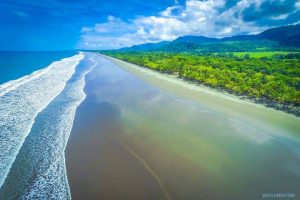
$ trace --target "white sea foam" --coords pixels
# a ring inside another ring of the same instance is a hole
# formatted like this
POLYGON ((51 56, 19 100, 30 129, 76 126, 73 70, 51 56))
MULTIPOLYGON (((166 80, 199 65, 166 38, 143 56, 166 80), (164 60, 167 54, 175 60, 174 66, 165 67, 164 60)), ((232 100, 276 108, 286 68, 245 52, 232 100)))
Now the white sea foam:
POLYGON ((85 71, 78 76, 75 81, 68 83, 66 87, 56 100, 57 100, 57 106, 51 107, 57 115, 49 115, 40 122, 44 125, 44 129, 38 126, 39 137, 43 136, 43 142, 39 143, 43 145, 39 147, 35 146, 34 151, 38 150, 42 152, 47 147, 49 153, 41 153, 35 161, 41 165, 38 170, 36 177, 32 184, 23 196, 22 199, 26 200, 37 199, 71 199, 70 191, 67 179, 64 151, 72 128, 77 108, 85 98, 86 94, 84 92, 85 82, 84 77, 98 64, 91 58, 90 60, 95 63, 93 65, 88 67, 85 71), (61 103, 62 99, 65 103, 61 103), (55 124, 55 126, 51 125, 55 124))
MULTIPOLYGON (((28 82, 45 74, 54 66, 57 65, 59 65, 64 62, 69 62, 70 58, 65 58, 61 60, 53 62, 53 63, 46 68, 33 72, 32 74, 26 75, 18 79, 9 81, 0 85, 0 97, 11 91, 28 82)), ((81 52, 80 54, 82 54, 81 52)))
MULTIPOLYGON (((0 86, 0 96, 2 96, 9 92, 26 83, 30 81, 43 75, 48 72, 51 67, 50 66, 44 69, 38 70, 29 75, 23 76, 23 77, 16 80, 12 80, 5 83, 1 85, 0 86)), ((52 65, 58 64, 57 63, 57 62, 53 62, 52 65)))
POLYGON ((75 71, 76 66, 79 64, 80 60, 85 56, 81 53, 76 55, 51 64, 45 69, 40 70, 22 78, 0 85, 0 187, 2 186, 9 171, 26 137, 30 131, 36 116, 41 111, 63 90, 67 82, 75 71))
POLYGON ((20 199, 71 199, 70 191, 67 179, 64 152, 73 124, 77 108, 86 96, 84 92, 85 83, 84 78, 97 64, 93 59, 89 59, 95 63, 92 65, 83 63, 76 68, 76 71, 66 85, 62 92, 51 101, 44 110, 40 112, 37 116, 30 132, 18 154, 0 191, 0 199, 2 200, 1 195, 5 200, 20 199))

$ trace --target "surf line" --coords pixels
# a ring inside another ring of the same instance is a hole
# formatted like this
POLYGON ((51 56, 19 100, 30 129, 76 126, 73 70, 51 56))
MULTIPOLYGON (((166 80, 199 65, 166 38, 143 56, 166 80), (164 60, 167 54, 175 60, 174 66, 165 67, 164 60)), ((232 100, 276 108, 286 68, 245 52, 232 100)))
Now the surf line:
POLYGON ((158 176, 144 160, 136 153, 126 144, 122 141, 120 141, 120 142, 128 152, 131 152, 129 153, 133 155, 132 156, 136 158, 144 167, 153 177, 156 181, 160 187, 165 196, 167 200, 169 200, 171 199, 165 187, 158 176))
POLYGON ((52 100, 63 90, 66 85, 66 83, 74 73, 76 67, 85 56, 81 53, 75 55, 50 64, 47 68, 42 69, 42 73, 38 72, 34 72, 30 75, 26 75, 26 80, 24 83, 24 77, 0 86, 0 105, 6 105, 0 108, 0 131, 3 132, 0 139, 6 142, 7 145, 0 146, 1 151, 0 158, 0 188, 2 187, 13 164, 26 138, 30 132, 38 113, 45 109, 52 100), (2 89, 6 90, 7 89, 15 95, 7 95, 2 100, 2 89), (19 81, 16 88, 11 89, 9 84, 13 83, 13 85, 19 81), (19 90, 14 90, 21 85, 25 86, 19 90), (28 96, 33 94, 33 98, 27 98, 28 96), (18 112, 23 110, 25 108, 27 112, 18 112), (7 110, 9 110, 9 115, 5 115, 7 110), (30 81, 26 81, 29 77, 30 81), (26 109, 28 105, 30 109, 26 109), (38 87, 31 87, 36 85, 38 87))
MULTIPOLYGON (((83 80, 85 81, 86 76, 98 65, 98 62, 95 61, 94 57, 89 58, 89 59, 92 63, 93 61, 93 65, 83 74, 83 80)), ((72 195, 70 189, 69 181, 67 175, 67 173, 63 174, 65 175, 66 182, 68 193, 70 198, 68 199, 72 199, 72 195)), ((64 149, 63 161, 64 163, 63 162, 65 172, 67 172, 66 164, 66 160, 65 153, 66 145, 64 149)), ((81 103, 85 100, 86 96, 85 92, 84 91, 85 84, 84 83, 83 90, 84 94, 84 98, 82 100, 79 105, 78 104, 75 112, 76 115, 77 109, 81 103)), ((67 141, 69 140, 70 132, 69 135, 67 137, 67 141)), ((73 127, 74 118, 73 117, 72 126, 73 127)), ((58 157, 57 159, 59 159, 58 157)))

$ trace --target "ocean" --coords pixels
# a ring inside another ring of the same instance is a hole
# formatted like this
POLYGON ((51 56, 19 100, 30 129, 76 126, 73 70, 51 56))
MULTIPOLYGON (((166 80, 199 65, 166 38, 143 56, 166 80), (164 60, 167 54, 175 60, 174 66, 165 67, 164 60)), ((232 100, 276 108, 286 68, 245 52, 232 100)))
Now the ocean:
POLYGON ((37 52, 7 51, 0 51, 0 84, 13 80, 20 78, 23 76, 30 74, 35 71, 46 67, 52 63, 53 61, 57 61, 63 58, 69 57, 77 53, 73 51, 53 51, 47 52, 49 51, 37 52))
POLYGON ((70 199, 70 194, 66 176, 65 165, 64 151, 72 126, 77 106, 84 100, 85 94, 83 90, 84 86, 84 77, 90 71, 93 66, 92 60, 82 60, 86 56, 82 53, 74 52, 0 52, 0 105, 0 199, 70 199))

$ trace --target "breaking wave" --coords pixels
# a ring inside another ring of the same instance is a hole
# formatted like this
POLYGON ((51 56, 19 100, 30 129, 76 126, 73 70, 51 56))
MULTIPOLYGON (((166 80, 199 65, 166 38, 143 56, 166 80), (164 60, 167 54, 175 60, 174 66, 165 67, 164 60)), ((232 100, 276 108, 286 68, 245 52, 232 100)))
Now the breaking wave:
POLYGON ((16 80, 10 81, 1 85, 0 86, 0 167, 0 187, 2 186, 18 153, 31 129, 36 116, 65 88, 67 82, 73 75, 76 67, 85 56, 81 53, 77 54, 77 55, 54 62, 46 68, 33 73, 16 80))

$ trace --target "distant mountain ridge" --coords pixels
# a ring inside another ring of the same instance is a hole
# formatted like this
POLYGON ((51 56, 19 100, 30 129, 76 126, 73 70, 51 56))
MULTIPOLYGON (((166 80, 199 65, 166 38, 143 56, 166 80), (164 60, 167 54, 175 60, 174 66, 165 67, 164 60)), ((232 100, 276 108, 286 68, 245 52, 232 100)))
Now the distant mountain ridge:
POLYGON ((295 25, 285 26, 269 29, 257 35, 256 37, 260 38, 265 39, 273 40, 281 42, 283 44, 288 44, 300 47, 300 24, 295 25))
POLYGON ((152 51, 175 52, 184 52, 188 51, 205 52, 212 52, 235 51, 248 51, 271 50, 292 50, 300 48, 300 24, 295 25, 283 26, 282 27, 272 28, 262 32, 262 33, 255 35, 238 35, 229 37, 219 38, 213 38, 202 36, 193 36, 189 35, 180 37, 172 41, 166 41, 155 43, 149 43, 145 44, 137 45, 130 47, 119 49, 119 51, 152 51))
POLYGON ((217 42, 220 40, 216 38, 212 38, 203 36, 188 36, 190 35, 186 36, 180 37, 174 40, 173 42, 193 42, 197 43, 212 42, 217 42))

